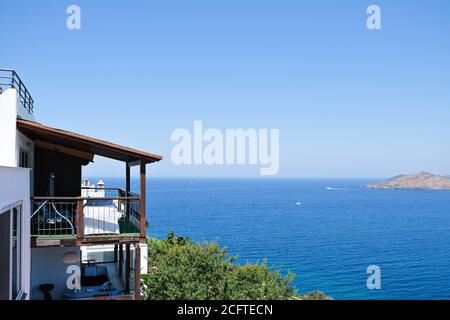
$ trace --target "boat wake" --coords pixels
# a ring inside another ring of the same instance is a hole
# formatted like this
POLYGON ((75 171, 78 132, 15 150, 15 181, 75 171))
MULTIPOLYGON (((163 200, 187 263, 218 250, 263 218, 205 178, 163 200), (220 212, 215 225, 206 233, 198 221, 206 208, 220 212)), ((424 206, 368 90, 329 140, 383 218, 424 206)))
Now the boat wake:
POLYGON ((330 187, 326 187, 326 190, 343 191, 350 190, 352 189, 344 188, 340 188, 330 187))

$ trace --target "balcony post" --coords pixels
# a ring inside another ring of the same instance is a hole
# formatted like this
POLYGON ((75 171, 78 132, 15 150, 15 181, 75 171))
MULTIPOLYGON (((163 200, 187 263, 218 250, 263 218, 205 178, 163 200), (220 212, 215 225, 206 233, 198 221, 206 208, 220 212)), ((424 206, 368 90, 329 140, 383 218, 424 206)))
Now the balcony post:
POLYGON ((139 244, 136 244, 135 247, 135 300, 140 300, 141 282, 140 283, 141 277, 140 263, 141 261, 141 251, 139 244))
POLYGON ((146 226, 146 164, 144 160, 141 160, 140 167, 140 235, 141 241, 142 243, 146 243, 146 231, 147 233, 146 226))
POLYGON ((126 193, 125 197, 129 197, 130 189, 130 166, 129 162, 126 162, 126 189, 127 195, 126 193))
MULTIPOLYGON (((126 187, 125 191, 126 191, 125 197, 130 197, 130 176, 130 163, 128 162, 126 162, 126 187)), ((129 200, 125 200, 126 206, 125 210, 127 217, 129 217, 130 211, 130 206, 131 204, 129 200)))
POLYGON ((118 261, 118 244, 115 244, 114 247, 114 263, 116 264, 118 261))
POLYGON ((121 277, 123 272, 123 244, 119 244, 119 277, 121 277))
POLYGON ((84 222, 83 203, 83 199, 79 197, 78 199, 77 197, 77 224, 76 231, 77 241, 79 241, 79 242, 83 239, 84 235, 84 222))
POLYGON ((126 244, 125 248, 125 289, 126 293, 129 293, 130 291, 130 277, 131 263, 130 244, 126 244))

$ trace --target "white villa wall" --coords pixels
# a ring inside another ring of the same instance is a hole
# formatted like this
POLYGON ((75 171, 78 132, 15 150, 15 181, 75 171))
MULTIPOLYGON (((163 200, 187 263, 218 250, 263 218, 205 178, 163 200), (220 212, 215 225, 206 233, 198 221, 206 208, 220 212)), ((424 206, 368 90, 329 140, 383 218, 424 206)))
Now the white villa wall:
POLYGON ((34 145, 33 141, 16 130, 16 120, 18 116, 25 119, 34 120, 34 116, 30 116, 28 112, 19 101, 17 91, 14 89, 8 89, 0 95, 0 151, 0 166, 17 167, 19 163, 19 155, 21 149, 28 151, 31 155, 30 162, 31 166, 33 163, 34 145))
POLYGON ((66 272, 68 265, 63 262, 63 257, 66 252, 75 252, 80 255, 80 247, 54 247, 42 248, 32 248, 31 279, 32 279, 31 288, 31 299, 36 300, 43 300, 43 295, 39 288, 40 284, 52 284, 56 287, 51 291, 52 297, 56 300, 62 300, 64 291, 67 287, 66 283, 69 276, 66 272))
POLYGON ((18 162, 16 147, 17 131, 16 127, 17 111, 17 100, 18 102, 17 91, 14 89, 8 89, 0 95, 0 110, 1 114, 0 119, 0 158, 0 166, 16 167, 18 162))
POLYGON ((30 174, 30 195, 34 197, 34 176, 33 171, 34 167, 35 145, 34 141, 30 139, 21 133, 22 132, 17 131, 16 140, 16 159, 17 161, 16 166, 19 166, 20 152, 22 150, 28 152, 29 156, 29 168, 31 169, 30 174))
POLYGON ((30 238, 30 187, 30 169, 8 167, 0 166, 0 210, 18 201, 22 201, 22 217, 21 222, 22 238, 22 254, 21 259, 22 263, 21 268, 22 287, 27 296, 28 300, 30 296, 30 265, 31 261, 30 238))

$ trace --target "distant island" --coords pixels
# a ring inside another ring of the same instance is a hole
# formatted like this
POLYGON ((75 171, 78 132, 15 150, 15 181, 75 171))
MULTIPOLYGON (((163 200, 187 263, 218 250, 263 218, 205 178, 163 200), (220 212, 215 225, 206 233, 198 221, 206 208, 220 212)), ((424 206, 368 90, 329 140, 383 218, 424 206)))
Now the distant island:
POLYGON ((364 187, 372 189, 382 189, 391 190, 395 189, 416 190, 450 190, 450 176, 444 176, 434 175, 428 172, 421 172, 416 174, 406 175, 399 175, 380 183, 376 183, 365 185, 364 187))

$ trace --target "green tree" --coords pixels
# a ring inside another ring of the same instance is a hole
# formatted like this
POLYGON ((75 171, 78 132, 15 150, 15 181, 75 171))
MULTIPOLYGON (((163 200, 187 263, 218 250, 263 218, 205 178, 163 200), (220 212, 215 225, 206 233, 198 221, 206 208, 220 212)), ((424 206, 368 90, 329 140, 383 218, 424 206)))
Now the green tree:
MULTIPOLYGON (((177 237, 171 231, 165 240, 149 239, 148 244, 149 275, 143 276, 142 285, 143 299, 154 300, 277 300, 293 299, 306 300, 306 296, 298 296, 296 287, 292 285, 295 275, 291 273, 284 274, 281 270, 273 266, 268 266, 266 261, 250 264, 241 265, 236 263, 236 257, 229 255, 226 248, 221 248, 215 243, 195 243, 185 237, 177 237)), ((307 298, 320 298, 319 294, 313 293, 307 298)))
POLYGON ((248 264, 241 266, 240 265, 230 271, 227 275, 226 286, 224 290, 224 299, 233 300, 272 300, 289 299, 292 295, 296 293, 296 288, 291 284, 295 277, 295 275, 289 272, 287 276, 282 275, 281 271, 272 266, 270 268, 264 260, 263 262, 254 264, 248 264))

